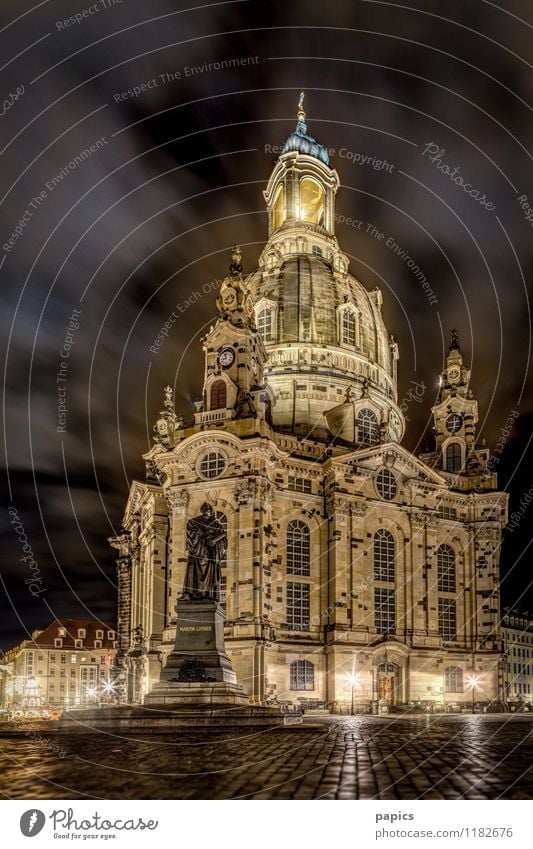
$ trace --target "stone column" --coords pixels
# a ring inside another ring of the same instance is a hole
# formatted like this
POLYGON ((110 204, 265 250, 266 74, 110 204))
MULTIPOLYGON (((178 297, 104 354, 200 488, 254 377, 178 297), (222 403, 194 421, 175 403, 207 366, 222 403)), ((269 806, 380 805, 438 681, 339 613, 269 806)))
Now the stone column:
POLYGON ((131 543, 131 535, 126 532, 119 536, 109 539, 110 544, 119 551, 120 555, 117 560, 117 649, 112 670, 112 678, 117 699, 121 702, 127 702, 127 655, 130 647, 131 627, 131 580, 132 576, 131 543))
POLYGON ((169 512, 169 531, 167 555, 167 571, 168 581, 166 610, 167 610, 166 627, 176 622, 176 601, 181 592, 184 580, 187 560, 186 539, 187 512, 190 499, 190 495, 186 489, 171 487, 166 494, 169 512))

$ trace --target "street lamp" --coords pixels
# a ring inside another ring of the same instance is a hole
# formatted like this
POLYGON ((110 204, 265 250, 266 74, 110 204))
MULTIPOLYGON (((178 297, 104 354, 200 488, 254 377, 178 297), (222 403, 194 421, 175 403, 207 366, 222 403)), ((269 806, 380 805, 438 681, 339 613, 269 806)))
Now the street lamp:
POLYGON ((476 713, 475 712, 475 688, 479 680, 479 678, 475 676, 468 676, 467 680, 472 689, 472 714, 476 713))
POLYGON ((348 682, 351 686, 351 713, 352 717, 355 713, 354 706, 354 689, 358 679, 358 674, 349 674, 347 677, 348 682))

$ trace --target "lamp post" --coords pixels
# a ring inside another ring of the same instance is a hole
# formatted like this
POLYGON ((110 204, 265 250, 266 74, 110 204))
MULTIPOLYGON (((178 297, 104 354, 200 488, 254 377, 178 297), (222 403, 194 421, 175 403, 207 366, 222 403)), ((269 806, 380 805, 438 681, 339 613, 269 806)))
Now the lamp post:
POLYGON ((355 715, 354 702, 354 691, 355 685, 358 679, 357 674, 351 674, 347 676, 348 681, 351 686, 351 716, 355 715))
POLYGON ((469 676, 467 680, 472 689, 472 711, 471 709, 472 714, 475 714, 475 688, 478 681, 478 677, 474 676, 469 676))

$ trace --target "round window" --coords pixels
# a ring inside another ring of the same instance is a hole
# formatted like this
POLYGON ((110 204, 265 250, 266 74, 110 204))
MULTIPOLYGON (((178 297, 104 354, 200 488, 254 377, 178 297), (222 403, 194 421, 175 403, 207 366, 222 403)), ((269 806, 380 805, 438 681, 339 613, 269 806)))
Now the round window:
POLYGON ((451 433, 457 433, 461 429, 463 421, 461 415, 457 413, 453 413, 447 416, 446 422, 446 426, 447 430, 451 433))
POLYGON ((223 473, 226 463, 225 457, 219 452, 212 451, 204 455, 201 459, 198 468, 199 473, 202 477, 210 479, 218 477, 223 473))
POLYGON ((396 496, 398 488, 395 474, 389 469, 385 468, 379 472, 376 478, 376 489, 380 497, 385 500, 392 500, 396 496))

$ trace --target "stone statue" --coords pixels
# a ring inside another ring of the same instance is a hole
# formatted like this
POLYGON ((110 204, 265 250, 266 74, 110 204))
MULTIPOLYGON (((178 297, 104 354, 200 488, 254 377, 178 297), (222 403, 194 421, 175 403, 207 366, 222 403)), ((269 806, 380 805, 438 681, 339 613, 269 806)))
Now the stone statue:
POLYGON ((227 548, 227 536, 225 528, 217 518, 211 505, 205 502, 200 509, 200 516, 192 518, 187 522, 187 565, 181 598, 190 600, 203 599, 211 599, 216 601, 220 600, 221 564, 225 559, 227 548))

